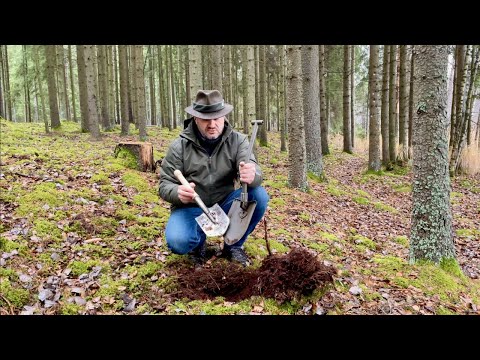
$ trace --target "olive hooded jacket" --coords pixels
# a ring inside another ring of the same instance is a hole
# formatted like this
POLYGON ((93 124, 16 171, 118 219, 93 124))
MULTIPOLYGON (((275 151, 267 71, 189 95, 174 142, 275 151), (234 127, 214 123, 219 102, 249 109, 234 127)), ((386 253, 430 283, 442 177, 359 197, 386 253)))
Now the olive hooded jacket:
MULTIPOLYGON (((185 127, 179 137, 175 139, 169 148, 165 157, 162 161, 160 172, 159 194, 161 198, 172 204, 172 208, 189 206, 193 206, 197 204, 184 204, 179 200, 177 191, 180 183, 174 175, 174 170, 178 169, 182 172, 187 181, 195 183, 195 191, 208 207, 221 202, 230 192, 234 191, 234 179, 238 177, 239 162, 243 161, 247 162, 247 156, 249 141, 247 136, 234 130, 230 124, 225 119, 225 127, 220 141, 210 156, 200 143, 193 128, 193 118, 185 120, 185 127)), ((262 173, 252 151, 250 162, 256 163, 256 174, 253 182, 248 186, 252 188, 259 186, 262 181, 262 173)))

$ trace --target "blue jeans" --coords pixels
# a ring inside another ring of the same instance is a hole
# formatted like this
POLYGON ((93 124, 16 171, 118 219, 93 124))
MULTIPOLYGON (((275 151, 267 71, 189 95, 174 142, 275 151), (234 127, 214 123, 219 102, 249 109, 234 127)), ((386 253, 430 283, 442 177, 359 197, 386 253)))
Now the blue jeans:
MULTIPOLYGON (((169 249, 176 254, 185 254, 195 249, 203 244, 206 239, 206 235, 197 223, 195 218, 204 212, 197 206, 192 207, 178 208, 173 210, 167 223, 165 233, 166 241, 169 249)), ((241 247, 250 233, 255 229, 255 227, 261 219, 266 210, 269 199, 267 192, 263 187, 259 186, 248 190, 248 201, 256 200, 257 204, 252 216, 251 221, 244 236, 236 243, 230 247, 241 247)), ((241 188, 230 193, 220 205, 227 215, 235 198, 240 198, 241 188)), ((224 244, 224 248, 229 248, 228 244, 224 244)))

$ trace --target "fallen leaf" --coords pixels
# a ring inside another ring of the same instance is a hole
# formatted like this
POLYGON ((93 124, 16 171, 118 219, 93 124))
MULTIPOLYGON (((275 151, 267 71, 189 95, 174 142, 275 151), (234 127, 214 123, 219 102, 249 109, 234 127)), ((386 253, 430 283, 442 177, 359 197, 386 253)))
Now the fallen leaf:
POLYGON ((360 295, 362 292, 362 288, 361 288, 358 286, 352 286, 349 290, 349 292, 353 295, 360 295))
POLYGON ((264 308, 262 306, 256 305, 255 305, 253 309, 253 312, 260 313, 262 312, 264 308))

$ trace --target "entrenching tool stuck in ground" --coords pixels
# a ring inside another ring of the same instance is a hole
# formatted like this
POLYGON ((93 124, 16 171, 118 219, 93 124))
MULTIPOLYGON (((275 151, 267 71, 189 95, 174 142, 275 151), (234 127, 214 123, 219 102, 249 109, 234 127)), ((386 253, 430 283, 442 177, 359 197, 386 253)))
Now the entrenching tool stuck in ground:
MULTIPOLYGON (((248 201, 247 183, 242 183, 242 190, 240 198, 235 198, 229 211, 228 216, 230 219, 230 224, 224 236, 225 243, 229 245, 233 245, 241 239, 247 230, 254 211, 257 205, 256 201, 248 201)), ((250 160, 251 155, 255 141, 258 128, 263 122, 263 120, 255 120, 251 121, 253 125, 252 133, 245 163, 250 160)))
MULTIPOLYGON (((230 219, 223 210, 218 204, 214 204, 212 207, 208 208, 206 206, 199 196, 195 191, 194 199, 204 213, 194 219, 207 236, 211 237, 220 236, 224 234, 228 227, 230 223, 230 219)), ((176 177, 182 184, 191 188, 190 184, 188 182, 183 175, 181 171, 177 169, 173 172, 176 177)))

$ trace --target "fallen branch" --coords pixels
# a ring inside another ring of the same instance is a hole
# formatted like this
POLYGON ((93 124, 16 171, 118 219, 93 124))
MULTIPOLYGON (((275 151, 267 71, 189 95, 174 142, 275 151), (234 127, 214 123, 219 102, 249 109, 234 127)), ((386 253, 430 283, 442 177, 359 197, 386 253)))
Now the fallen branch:
POLYGON ((30 178, 36 180, 41 180, 41 178, 34 176, 24 174, 11 171, 6 172, 12 175, 15 175, 23 177, 30 178))

